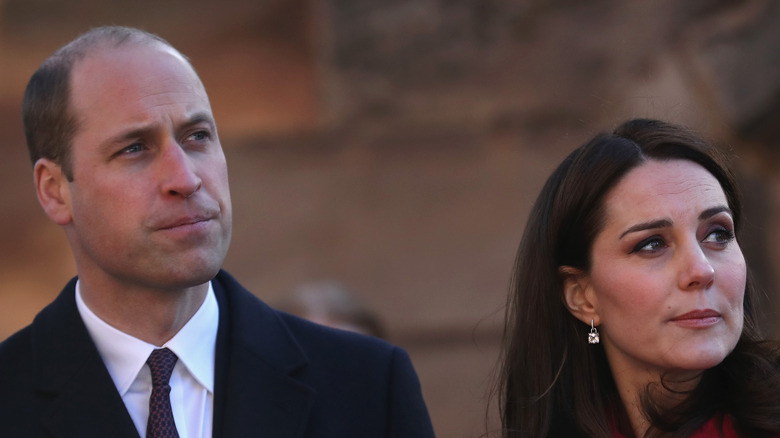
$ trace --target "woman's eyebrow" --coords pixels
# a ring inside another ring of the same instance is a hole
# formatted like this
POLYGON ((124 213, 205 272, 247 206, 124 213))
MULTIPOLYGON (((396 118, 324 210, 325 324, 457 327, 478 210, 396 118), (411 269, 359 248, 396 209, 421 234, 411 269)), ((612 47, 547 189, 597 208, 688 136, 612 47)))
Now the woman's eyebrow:
POLYGON ((654 220, 637 224, 630 227, 620 235, 619 239, 622 239, 625 235, 633 232, 644 231, 644 230, 661 228, 670 226, 674 223, 669 219, 657 219, 659 220, 654 220))
MULTIPOLYGON (((674 223, 668 219, 659 219, 641 223, 631 226, 618 237, 621 239, 626 235, 630 233, 652 229, 656 229, 670 226, 674 223)), ((732 213, 731 209, 723 205, 707 208, 699 216, 699 221, 704 221, 722 212, 726 212, 731 215, 732 213)))
POLYGON ((727 212, 728 214, 733 216, 732 210, 725 205, 716 206, 705 210, 699 215, 699 221, 703 221, 712 217, 722 212, 727 212))

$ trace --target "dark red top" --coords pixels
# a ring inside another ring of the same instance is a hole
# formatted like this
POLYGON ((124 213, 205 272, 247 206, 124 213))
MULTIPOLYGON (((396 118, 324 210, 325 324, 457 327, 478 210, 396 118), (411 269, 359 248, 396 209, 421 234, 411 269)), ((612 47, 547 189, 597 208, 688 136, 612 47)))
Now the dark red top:
MULTIPOLYGON (((690 438, 739 438, 733 427, 730 415, 718 416, 712 418, 699 429, 690 436, 690 438), (722 420, 722 436, 721 433, 721 418, 722 420)), ((613 438, 627 438, 619 432, 614 422, 611 426, 611 434, 613 438)))

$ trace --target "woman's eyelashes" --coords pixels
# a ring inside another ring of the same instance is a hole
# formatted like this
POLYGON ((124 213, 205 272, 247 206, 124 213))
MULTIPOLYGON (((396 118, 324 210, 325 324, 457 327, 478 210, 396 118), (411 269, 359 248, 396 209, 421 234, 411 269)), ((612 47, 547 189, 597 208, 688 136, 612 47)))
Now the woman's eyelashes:
POLYGON ((644 239, 634 246, 630 252, 630 254, 640 253, 643 254, 653 254, 666 247, 667 245, 663 238, 657 234, 652 236, 644 239))
POLYGON ((702 241, 706 243, 713 243, 724 246, 735 239, 735 235, 733 230, 729 228, 719 226, 714 229, 708 233, 702 241))
MULTIPOLYGON (((660 235, 656 234, 641 240, 631 248, 629 254, 634 254, 653 255, 669 246, 666 240, 660 235)), ((724 248, 731 242, 735 240, 735 235, 732 229, 724 226, 718 225, 709 230, 701 241, 702 244, 717 245, 718 248, 724 248)))

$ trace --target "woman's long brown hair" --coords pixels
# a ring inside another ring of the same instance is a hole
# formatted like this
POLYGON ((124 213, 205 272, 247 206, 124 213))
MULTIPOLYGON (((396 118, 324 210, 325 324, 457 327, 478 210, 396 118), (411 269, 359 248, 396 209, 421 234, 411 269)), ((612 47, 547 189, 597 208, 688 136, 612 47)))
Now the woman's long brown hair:
MULTIPOLYGON (((497 389, 504 438, 575 437, 609 437, 610 414, 618 418, 624 415, 602 346, 587 344, 586 337, 589 328, 570 314, 563 302, 562 279, 558 271, 559 266, 570 266, 588 271, 591 265, 590 253, 593 241, 602 228, 605 196, 627 173, 648 160, 685 159, 701 165, 719 181, 732 211, 737 234, 741 228, 742 208, 734 178, 716 151, 700 137, 681 127, 655 120, 637 119, 624 123, 612 133, 599 135, 570 154, 549 177, 531 211, 518 251, 512 276, 506 316, 502 362, 497 389)), ((662 409, 647 390, 643 398, 643 407, 652 424, 647 436, 687 436, 716 414, 726 412, 732 416, 739 431, 749 437, 760 436, 767 431, 780 431, 780 374, 777 351, 773 345, 762 341, 755 323, 754 288, 749 280, 745 292, 743 332, 733 352, 719 365, 702 373, 701 381, 682 403, 671 409, 662 409)))

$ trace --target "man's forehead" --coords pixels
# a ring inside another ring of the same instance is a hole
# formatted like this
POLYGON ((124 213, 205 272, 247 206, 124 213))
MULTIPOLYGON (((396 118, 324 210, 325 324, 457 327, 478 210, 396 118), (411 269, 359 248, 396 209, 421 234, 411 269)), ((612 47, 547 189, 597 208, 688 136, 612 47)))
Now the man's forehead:
POLYGON ((73 102, 82 99, 104 101, 108 96, 138 90, 152 94, 157 92, 170 91, 195 94, 199 98, 208 100, 205 90, 197 74, 187 60, 177 51, 160 43, 155 44, 139 44, 116 47, 102 47, 94 49, 74 66, 70 81, 73 102))
POLYGON ((94 51, 77 66, 71 79, 71 106, 80 124, 79 132, 103 142, 115 137, 123 137, 125 131, 147 130, 167 121, 176 125, 187 124, 194 114, 207 114, 211 119, 211 110, 208 97, 197 75, 186 60, 177 52, 161 44, 140 46, 105 47, 94 51))
POLYGON ((113 76, 126 71, 128 67, 135 65, 141 68, 148 67, 153 63, 166 62, 170 64, 174 62, 184 69, 200 82, 197 74, 187 59, 179 52, 171 47, 159 42, 142 42, 138 43, 129 43, 118 46, 107 44, 98 45, 92 48, 74 64, 72 71, 71 82, 79 79, 84 72, 90 76, 84 79, 89 82, 95 77, 107 73, 113 76))

